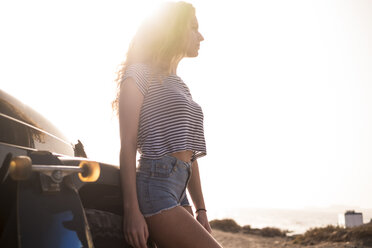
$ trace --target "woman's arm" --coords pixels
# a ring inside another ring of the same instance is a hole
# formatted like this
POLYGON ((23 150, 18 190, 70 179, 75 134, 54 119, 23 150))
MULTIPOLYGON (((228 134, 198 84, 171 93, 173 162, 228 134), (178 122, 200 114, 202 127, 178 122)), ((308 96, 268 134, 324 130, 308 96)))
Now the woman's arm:
POLYGON ((188 185, 188 189, 196 210, 201 209, 205 209, 196 212, 196 218, 203 227, 210 233, 211 233, 211 228, 208 221, 205 204, 201 186, 198 164, 197 160, 195 160, 192 164, 192 172, 188 185))
POLYGON ((119 104, 119 120, 121 145, 120 156, 120 174, 122 189, 124 213, 123 220, 124 236, 128 243, 137 248, 147 248, 146 243, 148 236, 148 229, 144 218, 139 209, 136 188, 136 161, 137 139, 138 127, 140 111, 143 100, 143 95, 141 94, 132 78, 129 78, 124 81, 120 91, 119 104))

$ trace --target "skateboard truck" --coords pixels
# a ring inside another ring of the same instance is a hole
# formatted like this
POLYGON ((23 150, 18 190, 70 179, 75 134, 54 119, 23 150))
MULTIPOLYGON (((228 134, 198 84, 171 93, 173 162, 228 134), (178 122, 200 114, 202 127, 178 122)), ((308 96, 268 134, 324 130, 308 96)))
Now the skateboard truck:
POLYGON ((12 179, 18 181, 23 180, 27 180, 31 175, 33 171, 40 172, 41 180, 42 187, 43 191, 51 192, 60 191, 60 184, 63 180, 63 178, 71 174, 78 173, 79 178, 83 182, 95 182, 99 178, 100 174, 100 167, 99 163, 91 161, 81 161, 78 166, 54 165, 44 165, 32 164, 31 158, 27 156, 18 156, 11 159, 10 163, 9 172, 12 179))

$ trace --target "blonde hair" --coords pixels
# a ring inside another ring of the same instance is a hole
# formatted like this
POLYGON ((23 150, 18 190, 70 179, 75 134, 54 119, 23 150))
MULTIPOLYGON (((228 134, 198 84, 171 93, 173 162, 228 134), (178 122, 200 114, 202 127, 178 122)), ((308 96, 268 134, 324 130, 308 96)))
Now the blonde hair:
POLYGON ((184 2, 167 2, 160 9, 142 23, 132 40, 130 44, 127 52, 125 61, 121 64, 117 73, 116 84, 117 82, 117 95, 115 100, 113 101, 112 106, 115 112, 118 113, 118 103, 120 91, 120 87, 124 73, 128 65, 135 63, 145 63, 159 69, 163 69, 166 73, 170 73, 171 66, 186 55, 187 39, 187 33, 189 29, 189 24, 191 19, 195 14, 195 9, 191 4, 184 2))

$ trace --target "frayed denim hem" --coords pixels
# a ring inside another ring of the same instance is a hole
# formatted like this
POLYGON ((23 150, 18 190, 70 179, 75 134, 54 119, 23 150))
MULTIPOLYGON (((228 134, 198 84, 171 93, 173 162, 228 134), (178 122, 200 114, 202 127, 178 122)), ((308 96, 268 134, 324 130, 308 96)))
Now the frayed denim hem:
POLYGON ((154 213, 148 214, 143 214, 144 217, 149 217, 159 214, 164 211, 172 209, 176 207, 180 206, 182 205, 179 204, 172 206, 168 208, 162 209, 161 210, 154 213))

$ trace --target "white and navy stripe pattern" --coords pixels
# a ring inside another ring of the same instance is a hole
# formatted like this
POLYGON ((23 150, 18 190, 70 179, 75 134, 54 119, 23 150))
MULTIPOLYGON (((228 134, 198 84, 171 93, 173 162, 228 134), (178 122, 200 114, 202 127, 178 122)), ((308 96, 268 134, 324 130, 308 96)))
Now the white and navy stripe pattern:
POLYGON ((202 156, 206 155, 206 149, 203 126, 203 113, 201 107, 193 101, 189 89, 182 79, 176 75, 163 76, 159 75, 153 75, 149 66, 142 64, 133 64, 128 66, 123 77, 123 81, 129 77, 133 78, 140 92, 144 95, 144 99, 140 114, 139 127, 137 141, 137 148, 142 158, 158 159, 168 154, 180 151, 189 150, 193 151, 192 161, 202 156))

